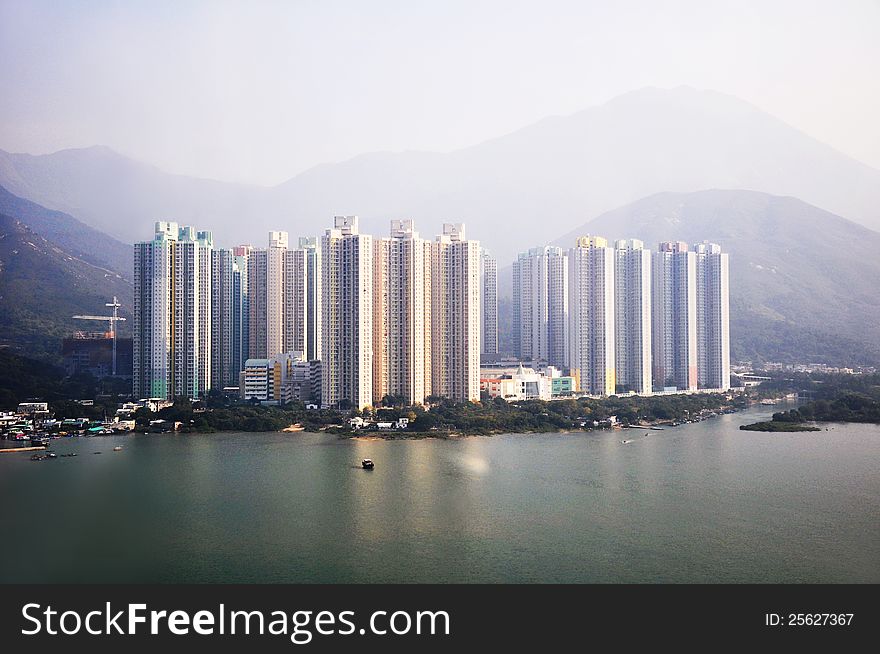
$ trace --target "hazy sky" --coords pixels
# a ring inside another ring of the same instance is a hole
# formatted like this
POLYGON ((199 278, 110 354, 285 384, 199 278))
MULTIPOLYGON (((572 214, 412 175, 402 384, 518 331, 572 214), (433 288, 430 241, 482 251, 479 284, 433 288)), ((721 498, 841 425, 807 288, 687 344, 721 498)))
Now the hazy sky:
POLYGON ((171 172, 272 185, 314 165, 377 150, 451 150, 498 136, 550 115, 569 114, 638 87, 688 85, 735 94, 856 158, 880 169, 880 0, 773 1, 551 1, 292 1, 68 1, 0 0, 0 149, 35 153, 102 144, 171 172))

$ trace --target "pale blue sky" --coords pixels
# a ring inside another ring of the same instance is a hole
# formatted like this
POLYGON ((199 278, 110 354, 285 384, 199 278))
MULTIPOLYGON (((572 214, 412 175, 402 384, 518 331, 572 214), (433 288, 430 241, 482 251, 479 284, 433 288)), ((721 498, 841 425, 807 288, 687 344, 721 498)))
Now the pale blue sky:
POLYGON ((0 149, 38 153, 99 143, 172 172, 272 185, 320 162, 341 160, 367 151, 420 149, 448 151, 503 134, 547 116, 572 113, 638 87, 690 85, 735 94, 854 157, 880 169, 880 3, 876 0, 824 1, 552 1, 262 1, 0 1, 0 149))

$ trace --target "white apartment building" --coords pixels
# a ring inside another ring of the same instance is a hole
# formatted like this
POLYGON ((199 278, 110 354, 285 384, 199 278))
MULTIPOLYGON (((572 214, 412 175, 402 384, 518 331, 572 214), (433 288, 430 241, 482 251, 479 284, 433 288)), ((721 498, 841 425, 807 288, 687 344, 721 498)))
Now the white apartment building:
POLYGON ((306 273, 305 278, 306 310, 305 343, 305 360, 316 360, 320 359, 321 331, 321 305, 322 301, 321 280, 321 252, 320 245, 315 237, 300 237, 297 247, 304 252, 306 273))
POLYGON ((158 222, 153 241, 135 243, 134 248, 133 346, 133 393, 135 397, 171 398, 171 355, 172 351, 171 326, 172 299, 170 278, 172 271, 172 243, 176 241, 178 234, 177 223, 158 222))
POLYGON ((267 258, 266 285, 266 357, 270 358, 275 355, 288 351, 285 346, 285 290, 286 282, 285 267, 288 251, 288 233, 283 231, 269 231, 269 247, 266 253, 267 258))
POLYGON ((249 252, 247 259, 248 313, 247 328, 248 342, 247 353, 244 359, 266 359, 268 350, 267 327, 267 289, 268 267, 268 254, 266 249, 254 249, 249 252))
POLYGON ((696 327, 698 387, 726 390, 730 387, 729 286, 729 255, 722 252, 720 245, 705 241, 694 246, 696 265, 696 327))
POLYGON ((431 392, 431 288, 431 243, 419 237, 411 220, 392 220, 391 225, 391 237, 374 240, 373 317, 373 399, 377 404, 387 395, 404 398, 408 404, 422 403, 431 392))
POLYGON ((513 266, 513 310, 514 344, 517 356, 523 360, 546 361, 552 365, 563 366, 567 362, 569 281, 568 255, 560 247, 547 246, 532 249, 520 254, 513 266))
POLYGON ((311 245, 304 248, 288 249, 288 233, 281 231, 271 231, 268 249, 250 251, 247 258, 248 298, 248 350, 250 358, 270 358, 276 354, 296 351, 305 353, 306 357, 317 358, 318 353, 314 348, 320 344, 320 327, 311 325, 318 319, 314 312, 320 309, 320 283, 313 278, 320 273, 320 255, 316 253, 313 238, 311 245))
POLYGON ((480 247, 478 241, 466 239, 464 224, 445 223, 441 234, 432 245, 431 268, 431 394, 459 401, 478 401, 480 396, 480 247))
POLYGON ((577 246, 569 251, 569 361, 570 373, 576 380, 576 390, 596 395, 610 395, 616 392, 615 279, 616 256, 614 248, 609 246, 606 238, 585 236, 577 239, 577 246))
POLYGON ((231 368, 235 376, 244 368, 244 364, 248 357, 249 347, 249 314, 248 261, 252 248, 248 245, 241 245, 233 248, 233 296, 232 319, 232 345, 233 351, 231 368))
POLYGON ((390 307, 390 260, 391 240, 387 238, 374 239, 373 254, 373 291, 372 300, 373 320, 372 343, 372 395, 374 403, 382 400, 389 392, 389 354, 390 350, 388 337, 389 331, 390 307))
POLYGON ((697 296, 696 255, 685 242, 662 242, 652 257, 652 349, 653 385, 655 390, 695 390, 698 386, 697 344, 696 332, 697 324, 697 296))
POLYGON ((651 337, 652 328, 651 285, 651 253, 640 240, 618 240, 615 244, 616 263, 615 276, 616 386, 618 392, 631 392, 646 394, 652 392, 651 337))
POLYGON ((497 296, 498 292, 497 273, 497 261, 484 247, 481 251, 481 269, 480 273, 481 291, 481 354, 498 354, 498 313, 497 296))
POLYGON ((372 377, 373 319, 373 244, 371 236, 359 233, 358 217, 354 216, 336 216, 334 220, 334 228, 326 230, 321 243, 322 281, 322 327, 321 331, 322 405, 327 406, 347 405, 359 409, 371 405, 373 390, 372 377))
POLYGON ((219 389, 237 385, 239 369, 235 368, 235 360, 238 347, 234 344, 235 316, 236 308, 240 301, 237 296, 241 289, 235 283, 236 266, 233 251, 228 249, 215 249, 211 255, 211 291, 212 295, 211 310, 211 341, 212 345, 211 364, 212 387, 219 389))
POLYGON ((140 397, 157 397, 172 399, 177 396, 198 397, 211 388, 212 322, 212 258, 213 240, 210 232, 196 232, 190 227, 179 227, 176 222, 156 222, 154 240, 134 245, 135 282, 133 347, 134 369, 133 392, 140 397))
POLYGON ((307 252, 302 249, 292 249, 285 252, 283 271, 283 300, 282 311, 283 327, 282 352, 295 352, 307 353, 308 322, 307 304, 308 298, 308 261, 307 252))

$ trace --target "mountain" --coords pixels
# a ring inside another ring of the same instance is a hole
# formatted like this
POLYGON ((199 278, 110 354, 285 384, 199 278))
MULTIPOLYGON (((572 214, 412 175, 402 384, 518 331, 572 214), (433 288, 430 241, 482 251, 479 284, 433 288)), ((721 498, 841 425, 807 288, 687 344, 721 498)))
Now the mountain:
POLYGON ((152 166, 135 161, 102 146, 67 150, 45 155, 13 154, 0 151, 0 184, 13 193, 49 208, 70 214, 94 228, 129 243, 151 237, 153 221, 166 219, 195 224, 219 231, 251 217, 257 202, 259 188, 167 174, 152 166))
POLYGON ((0 152, 0 183, 12 192, 53 209, 64 211, 126 242, 149 237, 152 220, 172 218, 213 230, 220 244, 264 243, 269 229, 286 229, 293 235, 320 234, 334 214, 355 213, 361 216, 364 230, 386 234, 389 218, 412 217, 423 235, 437 234, 441 221, 461 221, 506 264, 520 251, 540 242, 545 234, 562 233, 589 218, 657 192, 691 192, 709 188, 746 189, 795 197, 866 226, 880 230, 880 172, 834 150, 750 104, 722 93, 684 88, 638 90, 569 116, 549 118, 499 138, 449 153, 410 152, 366 154, 341 163, 320 165, 270 189, 166 174, 101 147, 36 156, 0 152))
POLYGON ((53 244, 90 263, 106 268, 128 279, 132 276, 132 247, 84 224, 75 218, 62 212, 49 210, 35 203, 16 196, 0 186, 0 214, 14 217, 53 244))
MULTIPOLYGON (((125 307, 131 307, 132 285, 118 274, 77 257, 47 240, 16 219, 0 214, 0 346, 11 346, 28 358, 58 359, 60 354, 60 339, 77 329, 96 332, 107 328, 103 323, 88 323, 71 319, 76 314, 106 315, 105 303, 116 294, 125 307)), ((131 318, 124 309, 122 315, 131 318)))
POLYGON ((721 244, 730 256, 731 332, 733 358, 863 364, 880 362, 880 234, 797 199, 749 191, 711 190, 689 193, 659 193, 601 215, 553 242, 569 248, 577 235, 592 234, 611 238, 639 238, 652 250, 661 240, 682 240, 692 243, 706 239, 721 244))

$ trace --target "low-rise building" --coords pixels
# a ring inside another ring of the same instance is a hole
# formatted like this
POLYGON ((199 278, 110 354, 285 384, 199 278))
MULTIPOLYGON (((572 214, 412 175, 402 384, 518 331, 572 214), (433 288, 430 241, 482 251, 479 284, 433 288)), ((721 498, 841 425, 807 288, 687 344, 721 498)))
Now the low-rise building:
POLYGON ((275 363, 273 359, 259 358, 247 359, 244 368, 240 373, 240 381, 239 386, 242 399, 249 401, 258 401, 262 403, 274 402, 281 403, 281 396, 280 369, 279 378, 276 384, 275 371, 275 363))
POLYGON ((248 359, 240 376, 239 388, 242 399, 249 401, 258 401, 262 403, 283 404, 293 401, 312 402, 320 398, 321 392, 320 384, 321 376, 320 361, 305 361, 300 352, 278 354, 266 359, 248 359))
POLYGON ((48 403, 44 402, 24 402, 19 404, 16 410, 16 415, 26 417, 30 419, 41 420, 49 418, 50 414, 48 408, 48 403))
POLYGON ((44 402, 23 402, 18 405, 16 412, 19 415, 30 415, 36 412, 48 412, 48 403, 44 402))
POLYGON ((535 399, 548 400, 552 399, 552 383, 551 378, 530 368, 524 368, 521 364, 515 369, 506 369, 494 368, 486 372, 489 376, 481 378, 481 391, 485 391, 493 398, 500 397, 509 401, 515 401, 535 399))
POLYGON ((571 376, 560 376, 551 378, 551 394, 553 398, 564 397, 573 395, 575 392, 575 379, 571 376))
POLYGON ((521 363, 515 367, 504 367, 492 366, 481 368, 481 392, 487 392, 492 399, 499 397, 509 401, 516 401, 537 399, 542 400, 550 400, 574 394, 576 386, 574 378, 562 375, 559 369, 553 366, 544 366, 537 368, 526 368, 521 363))
POLYGON ((146 408, 155 413, 162 409, 173 405, 173 401, 162 398, 157 398, 145 398, 141 399, 136 403, 129 403, 123 404, 123 407, 135 405, 134 411, 138 408, 146 408))

